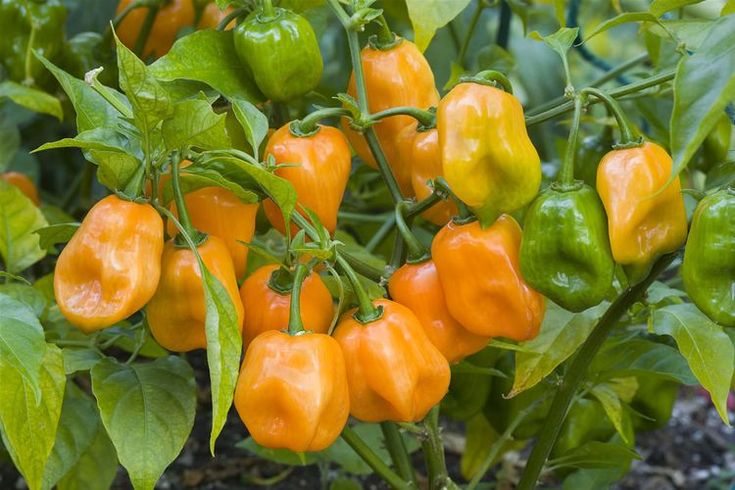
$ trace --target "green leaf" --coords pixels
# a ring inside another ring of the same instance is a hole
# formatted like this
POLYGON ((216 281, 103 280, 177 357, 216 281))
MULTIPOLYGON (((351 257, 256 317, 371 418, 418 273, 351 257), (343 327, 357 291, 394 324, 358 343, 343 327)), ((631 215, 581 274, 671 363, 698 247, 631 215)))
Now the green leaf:
POLYGON ((261 102, 263 97, 251 77, 241 63, 235 50, 232 31, 201 30, 193 33, 178 40, 167 54, 156 61, 149 69, 159 80, 170 81, 180 79, 192 80, 205 83, 229 99, 242 98, 254 103, 261 102))
POLYGON ((110 358, 97 363, 91 370, 92 386, 100 412, 102 421, 117 451, 121 464, 127 469, 134 487, 138 489, 152 488, 165 469, 176 457, 183 447, 192 429, 196 405, 196 388, 191 367, 179 357, 171 356, 146 363, 122 364, 110 358))
POLYGON ((413 25, 415 36, 415 43, 422 52, 426 50, 437 29, 441 28, 452 20, 464 10, 469 5, 471 0, 406 0, 409 17, 413 25))
POLYGON ((734 368, 735 350, 727 335, 723 331, 722 327, 711 321, 692 304, 678 304, 655 310, 652 318, 655 334, 672 336, 676 342, 679 350, 687 361, 692 371, 704 388, 708 391, 717 410, 725 424, 729 425, 727 410, 727 399, 734 368))
POLYGON ((31 152, 33 153, 50 149, 67 148, 79 148, 85 150, 124 151, 123 146, 123 139, 117 131, 111 128, 105 127, 101 127, 79 132, 76 136, 55 141, 45 143, 31 152))
POLYGON ((117 473, 118 464, 117 455, 113 445, 103 426, 100 421, 97 425, 95 436, 88 448, 80 456, 74 467, 58 482, 57 490, 96 490, 111 487, 117 473))
POLYGON ((703 0, 653 0, 649 9, 652 14, 658 17, 667 12, 673 10, 689 5, 699 3, 703 0))
POLYGON ((578 36, 579 28, 572 28, 562 27, 553 34, 545 36, 540 35, 537 31, 533 31, 529 37, 537 40, 541 40, 559 55, 563 65, 567 80, 567 91, 573 90, 567 55, 568 50, 571 48, 578 36))
POLYGON ((48 462, 56 436, 66 380, 61 352, 56 346, 48 345, 45 350, 40 372, 40 400, 35 396, 34 389, 21 374, 5 361, 0 361, 0 372, 2 379, 0 386, 0 426, 3 442, 16 466, 23 476, 31 490, 44 489, 44 470, 48 462))
POLYGON ((56 98, 42 91, 10 81, 5 81, 0 84, 0 98, 7 97, 17 104, 35 112, 47 114, 54 116, 59 120, 63 120, 63 113, 60 101, 56 98))
POLYGON ((584 42, 586 42, 597 35, 610 29, 627 23, 638 22, 653 22, 659 24, 661 23, 656 16, 648 12, 628 12, 620 14, 613 18, 605 21, 596 26, 591 33, 586 36, 584 42))
POLYGON ((39 236, 33 232, 38 229, 48 225, 41 211, 16 187, 0 179, 0 255, 5 263, 7 271, 11 273, 16 273, 25 269, 44 257, 46 253, 39 245, 39 236))
POLYGON ((594 372, 599 372, 606 377, 617 377, 644 374, 653 374, 685 384, 690 385, 698 383, 686 361, 678 350, 668 345, 643 339, 633 339, 625 341, 608 341, 595 358, 590 369, 594 372))
POLYGON ((585 340, 594 327, 597 321, 607 307, 605 303, 576 314, 566 311, 550 302, 538 338, 520 344, 527 350, 523 352, 515 352, 515 377, 512 389, 507 396, 512 397, 534 386, 548 375, 560 364, 573 354, 576 350, 585 340))
POLYGON ((64 348, 62 351, 64 358, 64 365, 66 374, 70 375, 80 371, 88 371, 98 362, 104 357, 96 350, 89 349, 69 348, 64 348))
POLYGON ((555 468, 563 467, 580 468, 615 468, 627 465, 634 459, 641 459, 635 450, 620 444, 595 441, 591 441, 570 450, 560 457, 553 460, 549 461, 549 465, 555 468))
POLYGON ((0 171, 5 171, 13 160, 19 150, 21 141, 20 132, 16 124, 9 119, 6 115, 0 113, 0 171))
POLYGON ((81 223, 66 223, 62 224, 51 225, 37 229, 34 233, 39 234, 39 246, 48 251, 53 250, 55 244, 63 243, 67 243, 71 238, 79 227, 81 223))
MULTIPOLYGON (((687 49, 696 51, 701 45, 708 34, 713 21, 701 19, 674 19, 661 21, 661 25, 655 24, 649 24, 647 31, 659 37, 664 41, 670 42, 672 34, 681 42, 685 44, 687 49)), ((668 123, 666 128, 668 131, 668 123)))
POLYGON ((726 16, 714 22, 708 34, 697 51, 693 55, 682 58, 678 65, 674 85, 674 106, 671 118, 670 144, 673 160, 671 180, 675 177, 689 162, 708 134, 714 127, 729 101, 735 99, 735 43, 731 42, 732 34, 735 30, 735 16, 726 16))
POLYGON ((591 390, 591 394, 599 401, 608 417, 623 440, 626 444, 630 445, 634 442, 629 439, 623 426, 623 409, 622 400, 629 402, 632 398, 638 386, 635 376, 629 378, 619 379, 606 382, 595 385, 591 390))
POLYGON ((735 0, 727 0, 726 4, 723 7, 720 13, 720 16, 726 16, 735 13, 735 0))
MULTIPOLYGON (((39 379, 41 366, 46 348, 43 329, 32 309, 26 304, 5 294, 0 294, 0 310, 2 314, 0 318, 0 363, 7 369, 15 370, 40 396, 39 379)), ((1 375, 0 380, 5 378, 1 375)))
POLYGON ((239 98, 234 98, 230 101, 235 116, 242 127, 246 138, 252 149, 254 158, 258 161, 258 150, 268 131, 268 118, 252 104, 246 100, 239 98))
MULTIPOLYGON (((181 189, 184 194, 206 187, 221 187, 230 191, 242 201, 246 203, 255 203, 259 201, 259 197, 253 192, 245 190, 239 185, 224 177, 218 171, 196 167, 187 167, 182 173, 180 177, 180 185, 181 189)), ((174 199, 173 186, 171 181, 167 181, 163 188, 162 199, 166 205, 174 199)))
POLYGON ((8 283, 0 285, 0 294, 3 294, 23 303, 32 309, 34 316, 38 317, 42 316, 47 306, 47 300, 43 293, 31 285, 19 283, 8 283))
POLYGON ((171 150, 179 149, 187 145, 206 150, 231 148, 231 142, 225 128, 225 114, 216 114, 207 100, 191 99, 176 103, 173 107, 173 115, 162 123, 162 135, 167 148, 171 150))
POLYGON ((272 449, 264 447, 258 444, 251 436, 235 445, 237 447, 246 450, 263 459, 280 464, 292 466, 305 466, 317 463, 321 458, 321 453, 298 453, 285 449, 272 449))
POLYGON ((659 281, 655 281, 646 292, 646 302, 649 304, 656 305, 670 299, 678 298, 686 296, 686 293, 678 289, 673 288, 659 281))

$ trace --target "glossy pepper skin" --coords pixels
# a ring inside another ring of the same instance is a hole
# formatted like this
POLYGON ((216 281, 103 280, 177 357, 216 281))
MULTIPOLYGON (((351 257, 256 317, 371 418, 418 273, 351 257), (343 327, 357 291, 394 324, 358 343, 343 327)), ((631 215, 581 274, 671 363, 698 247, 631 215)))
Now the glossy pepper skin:
POLYGON ((54 277, 54 293, 61 312, 73 324, 87 334, 110 326, 128 317, 145 306, 154 294, 159 283, 163 243, 163 220, 150 204, 139 204, 111 195, 104 198, 93 206, 72 238, 61 253, 56 265, 54 277))
MULTIPOLYGON (((176 39, 177 34, 182 28, 193 25, 195 20, 195 12, 192 0, 172 0, 163 5, 158 12, 143 50, 143 58, 151 56, 157 58, 162 56, 170 50, 176 39)), ((117 35, 121 42, 130 49, 135 49, 136 42, 148 12, 148 8, 136 8, 129 13, 116 29, 117 35)), ((121 0, 118 5, 116 13, 118 14, 134 0, 121 0)))
POLYGON ((699 309, 714 321, 724 326, 735 327, 735 240, 735 188, 728 187, 707 196, 701 200, 695 211, 686 245, 682 269, 682 276, 686 292, 699 309))
MULTIPOLYGON (((427 182, 443 175, 442 168, 441 153, 438 142, 438 133, 435 127, 424 131, 419 129, 416 123, 406 126, 399 137, 399 141, 407 141, 399 147, 401 155, 400 162, 410 162, 411 174, 411 187, 418 202, 430 196, 433 191, 427 182)), ((433 206, 422 214, 423 217, 438 226, 442 226, 458 213, 456 205, 449 199, 433 206)))
POLYGON ((460 325, 449 313, 434 261, 430 259, 420 263, 406 263, 393 273, 388 283, 389 292, 393 300, 409 308, 417 317, 424 331, 431 342, 450 363, 455 363, 485 347, 489 341, 489 337, 476 335, 470 332, 460 325))
POLYGON ((374 302, 375 306, 383 308, 383 315, 378 319, 364 325, 354 318, 355 310, 348 311, 342 316, 333 336, 341 347, 346 361, 350 398, 350 414, 356 418, 368 422, 392 421, 403 422, 413 422, 423 419, 430 409, 440 401, 447 392, 450 379, 449 363, 428 339, 418 319, 408 308, 392 301, 380 299, 374 302))
POLYGON ((525 280, 535 289, 567 310, 578 312, 599 304, 607 295, 611 288, 615 266, 608 241, 607 220, 601 201, 593 189, 580 181, 567 185, 555 183, 543 191, 530 206, 525 215, 523 237, 520 250, 521 271, 525 280))
POLYGON ((49 74, 41 63, 28 49, 28 44, 33 30, 33 43, 32 48, 40 54, 53 62, 60 53, 63 45, 64 37, 64 27, 67 15, 67 11, 60 0, 27 0, 23 1, 13 0, 0 0, 0 17, 2 24, 2 37, 0 37, 0 59, 10 79, 17 82, 25 82, 27 74, 36 83, 49 79, 49 74), (30 71, 26 74, 26 62, 27 58, 30 65, 30 71))
MULTIPOLYGON (((297 335, 271 330, 257 336, 247 349, 234 396, 234 404, 243 422, 256 442, 265 447, 275 449, 288 449, 296 452, 319 451, 331 445, 337 438, 346 424, 350 408, 350 403, 344 357, 337 342, 328 335, 316 333, 305 333, 297 335)), ((273 324, 273 328, 286 328, 287 324, 273 324)))
POLYGON ((666 188, 662 189, 671 175, 672 159, 664 149, 652 142, 647 142, 639 147, 614 150, 605 155, 598 168, 597 177, 597 189, 608 217, 608 231, 613 257, 618 264, 632 266, 633 271, 647 269, 657 256, 676 250, 686 240, 687 224, 684 203, 678 178, 673 180, 666 188))
POLYGON ((432 246, 432 254, 440 279, 450 314, 467 330, 478 335, 490 337, 504 337, 519 341, 532 339, 538 334, 545 310, 544 298, 526 283, 520 272, 519 255, 522 233, 518 224, 510 215, 503 215, 491 226, 483 230, 477 221, 465 224, 458 224, 452 221, 442 228, 435 237, 432 246))
POLYGON ((527 133, 522 106, 516 97, 498 88, 474 82, 459 83, 439 103, 436 120, 442 157, 443 174, 455 194, 480 215, 495 216, 501 213, 509 213, 519 209, 531 202, 538 192, 541 180, 541 170, 540 159, 527 133))
MULTIPOLYGON (((240 242, 250 243, 254 233, 258 203, 245 203, 229 190, 219 187, 206 187, 187 193, 184 198, 191 221, 194 227, 203 232, 222 239, 227 247, 232 258, 237 279, 243 277, 246 271, 249 248, 240 242)), ((171 237, 179 233, 173 221, 168 221, 167 230, 171 237)), ((175 204, 172 204, 172 211, 176 213, 175 204)))
MULTIPOLYGON (((240 288, 240 294, 244 310, 243 337, 245 348, 260 334, 265 331, 276 329, 288 324, 291 292, 278 292, 269 286, 269 282, 273 273, 280 268, 276 265, 265 265, 252 273, 244 282, 240 288)), ((334 306, 332 297, 318 273, 312 273, 303 281, 300 300, 300 311, 305 330, 321 333, 327 333, 331 324, 334 313, 334 306)))
MULTIPOLYGON (((343 133, 334 127, 320 126, 315 134, 308 136, 294 136, 286 124, 277 130, 268 141, 265 154, 273 156, 277 164, 282 163, 299 164, 295 166, 276 167, 275 174, 289 181, 294 187, 298 196, 297 206, 302 205, 314 211, 330 233, 335 231, 337 224, 337 214, 349 177, 351 166, 351 155, 348 143, 343 133)), ((280 209, 270 200, 265 200, 264 211, 272 225, 284 234, 285 230, 280 209)), ((291 230, 293 234, 297 229, 294 224, 291 230)))
POLYGON ((35 185, 29 177, 19 172, 11 171, 0 174, 0 178, 12 185, 16 187, 37 206, 40 204, 40 201, 37 190, 35 185))
POLYGON ((268 99, 278 102, 287 101, 305 94, 314 89, 321 79, 323 63, 316 35, 307 19, 291 11, 275 7, 272 17, 263 11, 255 11, 234 29, 235 49, 242 63, 247 66, 252 73, 259 89, 268 99))
MULTIPOLYGON (((393 46, 383 49, 367 45, 361 52, 361 57, 369 109, 372 114, 394 107, 407 106, 425 109, 438 105, 439 97, 432 71, 426 59, 416 46, 408 40, 399 38, 393 46)), ((381 146, 404 195, 411 196, 413 192, 411 184, 411 161, 401 158, 400 149, 403 145, 410 144, 408 140, 398 137, 405 127, 417 124, 414 118, 404 115, 399 115, 385 118, 373 126, 381 146)), ((343 127, 352 146, 363 161, 373 168, 377 168, 377 164, 363 136, 350 128, 347 120, 343 118, 343 127)), ((350 78, 346 92, 353 97, 357 97, 355 76, 353 72, 350 78)))
MULTIPOLYGON (((204 292, 201 280, 201 273, 196 257, 190 249, 177 247, 172 239, 165 244, 161 264, 161 278, 158 288, 146 308, 148 325, 154 338, 162 347, 175 352, 185 352, 206 347, 207 343, 205 330, 206 310, 204 292)), ((242 329, 243 309, 238 292, 234 268, 228 249, 224 242, 216 236, 208 236, 204 242, 198 246, 198 251, 208 271, 222 283, 234 305, 238 327, 242 329)))

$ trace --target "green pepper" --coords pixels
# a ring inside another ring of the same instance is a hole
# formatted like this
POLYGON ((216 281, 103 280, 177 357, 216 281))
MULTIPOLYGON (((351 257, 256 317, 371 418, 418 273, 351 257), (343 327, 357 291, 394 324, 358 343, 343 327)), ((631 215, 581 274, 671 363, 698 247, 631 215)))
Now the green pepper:
POLYGON ((682 269, 682 276, 685 290, 696 306, 712 320, 724 326, 735 327, 735 260, 735 187, 729 186, 705 197, 698 205, 694 213, 690 230, 686 245, 682 269))
POLYGON ((41 63, 33 54, 31 49, 53 61, 64 45, 64 27, 67 11, 59 0, 0 0, 0 29, 3 33, 0 37, 0 57, 10 80, 41 85, 52 78, 41 63), (32 38, 32 43, 29 48, 29 42, 32 38))
POLYGON ((442 412, 452 419, 467 421, 482 410, 490 392, 493 381, 493 377, 483 373, 461 372, 454 372, 466 364, 482 368, 490 368, 495 364, 499 356, 504 353, 498 348, 487 348, 468 357, 460 363, 453 367, 449 389, 441 404, 442 412))
POLYGON ((679 390, 679 383, 659 376, 642 374, 637 376, 638 388, 631 402, 631 407, 641 416, 635 417, 633 421, 636 431, 655 430, 664 427, 670 418, 679 390))
POLYGON ((605 298, 611 287, 614 273, 614 264, 608 239, 606 216, 601 201, 593 189, 579 180, 571 184, 554 183, 539 194, 526 213, 520 255, 521 270, 524 278, 531 286, 567 310, 578 312, 598 304, 605 298))
POLYGON ((727 114, 723 113, 713 129, 706 137, 702 144, 700 157, 697 161, 697 167, 704 172, 708 172, 713 167, 727 160, 729 150, 731 145, 732 129, 732 123, 727 114))
POLYGON ((273 101, 286 101, 303 95, 315 88, 321 79, 323 63, 316 36, 309 22, 303 17, 286 9, 270 7, 250 14, 234 31, 235 48, 241 61, 252 73, 256 83, 265 96, 273 101))
POLYGON ((611 150, 614 142, 612 126, 607 125, 601 134, 588 136, 579 143, 574 164, 574 174, 586 184, 593 188, 596 188, 596 178, 597 168, 603 156, 611 150))

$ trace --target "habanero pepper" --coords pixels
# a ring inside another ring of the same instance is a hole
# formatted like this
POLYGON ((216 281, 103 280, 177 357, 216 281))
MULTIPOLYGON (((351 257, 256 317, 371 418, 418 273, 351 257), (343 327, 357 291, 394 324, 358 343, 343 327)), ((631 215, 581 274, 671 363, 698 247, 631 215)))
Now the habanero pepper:
POLYGON ((450 379, 450 369, 447 361, 424 333, 421 323, 411 310, 396 302, 380 299, 373 304, 383 311, 381 315, 364 323, 359 318, 356 308, 343 314, 334 333, 334 337, 341 347, 346 361, 350 400, 350 413, 357 419, 368 422, 394 421, 399 422, 414 422, 423 419, 431 408, 439 402, 447 392, 450 379))
MULTIPOLYGON (((361 57, 369 111, 374 113, 401 106, 408 106, 423 109, 436 106, 439 100, 439 96, 432 71, 426 59, 414 43, 397 37, 394 42, 384 47, 373 41, 361 51, 361 57)), ((397 138, 405 127, 416 123, 410 115, 395 115, 383 119, 372 126, 404 196, 411 196, 413 192, 411 182, 411 161, 401 157, 400 147, 411 142, 397 138)), ((350 128, 347 119, 343 119, 342 124, 350 143, 363 162, 376 169, 377 164, 362 134, 350 128)), ((358 97, 354 71, 349 80, 347 91, 352 97, 358 97)))
POLYGON ((268 2, 263 10, 253 12, 234 29, 234 41, 237 54, 241 61, 253 75, 256 85, 267 98, 276 102, 284 102, 303 95, 314 89, 320 81, 323 69, 323 63, 318 42, 313 29, 307 19, 289 10, 271 7, 268 2))
MULTIPOLYGON (((243 338, 245 348, 262 332, 275 329, 280 325, 286 325, 288 322, 292 288, 291 284, 284 286, 279 283, 287 273, 282 273, 277 265, 270 264, 261 267, 255 271, 245 280, 240 288, 240 295, 244 309, 243 338)), ((318 333, 328 333, 334 314, 334 306, 332 297, 321 278, 316 272, 312 272, 304 281, 301 288, 300 307, 301 317, 306 330, 318 333)))
POLYGON ((516 211, 531 202, 538 192, 541 181, 541 169, 540 158, 527 133, 522 106, 517 98, 512 95, 509 82, 497 72, 481 72, 476 76, 456 85, 438 104, 436 119, 442 158, 443 174, 454 193, 474 211, 485 222, 491 222, 500 214, 516 211), (488 78, 495 78, 504 86, 505 90, 490 85, 488 78))
MULTIPOLYGON (((192 0, 171 0, 163 4, 156 14, 151 30, 145 44, 142 55, 144 58, 150 56, 157 58, 163 56, 169 51, 176 40, 177 33, 184 27, 193 25, 195 18, 195 12, 192 0)), ((134 49, 148 13, 150 9, 143 7, 132 9, 117 27, 116 33, 121 42, 130 49, 134 49)), ((116 13, 119 14, 135 0, 121 0, 118 5, 116 13)))
MULTIPOLYGON (((147 319, 152 335, 162 347, 175 352, 184 352, 207 347, 207 342, 205 329, 206 307, 201 271, 196 256, 188 247, 179 247, 172 238, 165 244, 161 261, 161 280, 146 309, 147 319)), ((205 237, 203 242, 198 245, 198 251, 204 264, 210 273, 222 283, 234 305, 238 328, 242 330, 243 309, 238 290, 234 267, 226 244, 218 237, 211 235, 205 237)))
MULTIPOLYGON (((315 132, 300 136, 293 132, 294 123, 288 123, 277 130, 269 139, 265 152, 265 156, 272 155, 277 163, 286 163, 295 165, 277 167, 274 174, 289 181, 294 187, 298 196, 297 210, 300 204, 314 211, 323 225, 330 233, 334 233, 337 225, 337 214, 347 183, 351 168, 351 155, 348 143, 343 133, 337 128, 319 125, 315 132)), ((265 200, 264 211, 271 224, 281 232, 286 233, 280 209, 270 200, 265 200)), ((292 235, 298 229, 292 225, 292 235)))
POLYGON ((735 187, 729 186, 705 197, 700 201, 693 215, 691 227, 685 248, 685 252, 681 271, 685 290, 697 307, 711 319, 721 325, 735 328, 735 229, 735 187))
MULTIPOLYGON (((233 10, 231 6, 226 8, 225 10, 220 10, 215 2, 211 2, 206 5, 203 10, 198 25, 198 29, 207 29, 209 28, 214 29, 218 27, 219 23, 223 21, 233 10)), ((227 25, 225 30, 233 29, 237 23, 234 19, 227 25)))
POLYGON ((19 172, 11 171, 0 174, 0 178, 10 184, 16 187, 37 206, 40 204, 40 201, 36 187, 32 180, 27 176, 19 172))
POLYGON ((111 195, 102 199, 91 208, 80 227, 62 251, 56 264, 54 278, 54 293, 61 312, 70 322, 87 334, 110 326, 128 317, 145 306, 154 294, 159 283, 163 244, 163 221, 151 204, 140 204, 111 195))
POLYGON ((492 337, 503 337, 519 341, 532 339, 538 334, 545 310, 544 298, 526 283, 520 272, 519 255, 522 233, 518 224, 510 215, 502 215, 490 227, 483 229, 478 221, 462 224, 451 221, 441 229, 434 238, 432 252, 450 314, 467 330, 477 335, 492 337))

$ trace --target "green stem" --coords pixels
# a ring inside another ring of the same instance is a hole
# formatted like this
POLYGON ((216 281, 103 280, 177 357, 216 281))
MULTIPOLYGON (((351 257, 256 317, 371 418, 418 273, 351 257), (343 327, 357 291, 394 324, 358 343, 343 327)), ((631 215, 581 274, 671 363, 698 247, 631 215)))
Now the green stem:
POLYGON ((404 200, 399 186, 382 149, 376 134, 374 128, 370 127, 365 130, 364 135, 368 145, 378 165, 378 169, 388 189, 394 204, 404 200))
POLYGON ((569 135, 565 154, 559 175, 559 182, 563 185, 571 185, 574 181, 574 162, 576 155, 577 144, 582 112, 583 112, 586 95, 584 91, 575 97, 575 107, 573 120, 569 135))
POLYGON ((423 262, 430 258, 429 252, 426 248, 415 236, 404 218, 404 214, 407 209, 407 201, 402 201, 395 206, 395 220, 399 231, 408 249, 408 255, 407 262, 412 264, 423 262))
POLYGON ((386 237, 390 232, 395 224, 395 216, 393 212, 391 216, 384 220, 380 227, 371 238, 365 246, 365 249, 370 252, 374 251, 377 247, 386 237))
POLYGON ((390 46, 396 43, 396 37, 395 33, 391 30, 384 16, 380 15, 377 19, 377 23, 378 23, 380 27, 378 33, 378 40, 379 44, 385 46, 390 46))
POLYGON ((187 235, 189 235, 196 244, 200 235, 198 231, 194 227, 192 223, 185 204, 184 195, 181 189, 179 168, 180 164, 178 155, 175 155, 172 159, 171 163, 172 171, 172 183, 177 210, 178 218, 187 235))
POLYGON ((341 437, 363 460, 372 469, 395 490, 408 490, 413 488, 409 483, 405 481, 389 467, 382 460, 349 426, 345 426, 342 432, 341 437))
POLYGON ((435 179, 434 182, 435 188, 440 190, 448 195, 453 201, 457 207, 459 212, 458 216, 453 220, 458 223, 464 223, 472 221, 476 218, 474 214, 466 204, 454 194, 445 179, 440 176, 435 179))
POLYGON ((502 73, 496 70, 484 70, 472 76, 461 77, 459 82, 466 82, 466 81, 488 85, 498 86, 511 95, 513 92, 512 85, 509 79, 502 73))
POLYGON ((466 54, 475 30, 485 6, 482 0, 478 0, 476 7, 464 36, 460 50, 457 57, 459 63, 462 67, 466 67, 465 62, 466 54))
POLYGON ((141 162, 138 168, 134 174, 127 183, 123 191, 124 195, 131 199, 135 199, 141 196, 143 189, 145 178, 146 169, 145 164, 141 162))
POLYGON ((262 0, 262 7, 265 18, 270 19, 274 18, 275 16, 275 10, 273 6, 272 0, 262 0))
POLYGON ((587 94, 592 95, 606 104, 608 110, 612 113, 616 120, 621 134, 621 137, 619 145, 628 147, 631 146, 640 145, 640 138, 635 134, 619 104, 612 97, 600 90, 595 88, 586 88, 581 91, 581 94, 587 94))
POLYGON ((361 275, 375 282, 380 282, 383 276, 383 271, 371 266, 341 249, 338 253, 353 269, 355 271, 361 275))
POLYGON ((33 85, 32 68, 32 63, 34 59, 33 50, 33 44, 34 46, 37 31, 36 24, 31 18, 30 23, 31 29, 26 50, 24 67, 25 79, 25 83, 29 85, 33 85))
POLYGON ((136 40, 134 51, 138 57, 142 58, 144 54, 143 52, 159 10, 159 6, 149 6, 148 11, 143 24, 136 40))
POLYGON ((422 127, 427 129, 435 127, 435 112, 428 110, 423 110, 418 108, 406 106, 397 106, 373 114, 369 116, 370 123, 375 123, 387 117, 398 115, 407 115, 416 119, 422 127))
POLYGON ((288 333, 291 335, 296 335, 304 331, 304 328, 300 311, 300 297, 303 283, 309 272, 308 268, 303 264, 299 263, 296 267, 291 293, 289 314, 288 333))
POLYGON ((99 73, 102 71, 102 67, 92 70, 85 75, 85 82, 89 85, 124 117, 130 119, 134 117, 131 109, 127 106, 107 87, 99 82, 98 77, 99 73))
POLYGON ((391 457, 394 466, 397 472, 403 480, 417 485, 415 473, 407 450, 397 425, 393 422, 386 421, 380 424, 387 449, 391 457))
POLYGON ((321 120, 332 117, 348 116, 352 113, 347 109, 339 107, 341 108, 323 108, 310 113, 302 119, 293 121, 290 126, 291 133, 297 136, 307 136, 315 133, 318 129, 318 124, 321 120))
POLYGON ((589 365, 617 322, 626 312, 645 292, 651 284, 671 263, 678 254, 679 251, 662 256, 655 262, 649 274, 639 283, 625 290, 609 307, 585 342, 578 351, 566 370, 564 378, 553 398, 549 413, 539 434, 537 442, 530 455, 517 490, 530 490, 534 488, 545 462, 555 443, 575 393, 584 380, 589 365))
POLYGON ((422 200, 414 203, 408 206, 405 213, 405 217, 408 219, 417 216, 437 204, 449 198, 448 194, 441 188, 435 186, 432 193, 429 196, 422 200))
POLYGON ((234 10, 225 16, 217 25, 216 30, 220 31, 224 31, 231 21, 251 11, 247 8, 242 7, 234 10))
POLYGON ((384 213, 378 214, 367 214, 355 212, 345 211, 339 211, 337 216, 341 219, 358 221, 363 222, 384 223, 388 220, 392 221, 394 217, 393 212, 384 213))
POLYGON ((422 445, 427 467, 429 486, 429 490, 441 490, 449 487, 451 482, 447 471, 445 459, 444 449, 438 425, 439 405, 435 405, 431 410, 425 419, 423 423, 425 430, 425 436, 422 445))
POLYGON ((347 262, 344 257, 338 255, 336 261, 347 276, 358 299, 358 311, 355 316, 356 320, 362 323, 369 323, 378 319, 382 316, 382 308, 376 308, 364 288, 352 267, 347 262))

